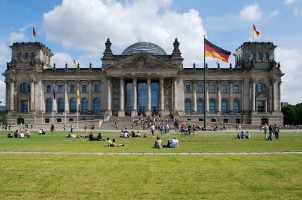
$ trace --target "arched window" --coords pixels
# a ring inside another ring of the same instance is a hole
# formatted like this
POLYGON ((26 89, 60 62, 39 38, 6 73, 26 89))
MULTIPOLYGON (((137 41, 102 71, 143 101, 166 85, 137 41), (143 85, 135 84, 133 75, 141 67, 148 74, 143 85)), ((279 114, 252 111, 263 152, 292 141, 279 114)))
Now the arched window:
POLYGON ((30 91, 30 85, 27 83, 22 83, 20 86, 20 92, 27 93, 31 92, 30 91))
POLYGON ((204 111, 204 104, 203 99, 198 99, 197 102, 197 113, 203 113, 204 111))
POLYGON ((70 112, 76 112, 77 110, 77 103, 75 98, 71 98, 70 101, 70 109, 69 107, 70 112))
POLYGON ((256 93, 261 94, 261 93, 265 93, 266 92, 266 88, 265 84, 261 83, 257 83, 256 86, 256 93))
POLYGON ((47 98, 46 101, 45 109, 47 113, 52 112, 52 99, 51 98, 47 98))
POLYGON ((210 111, 211 114, 216 113, 216 100, 214 99, 210 99, 209 103, 209 107, 210 111))
POLYGON ((224 98, 224 99, 221 100, 221 113, 227 113, 228 111, 228 100, 224 98))
POLYGON ((58 101, 58 112, 64 112, 65 110, 65 103, 63 98, 59 98, 58 101))
POLYGON ((100 99, 99 98, 95 98, 93 101, 93 112, 95 113, 99 113, 100 111, 100 99))
POLYGON ((236 97, 233 101, 233 112, 235 113, 239 113, 240 111, 240 100, 237 98, 236 97))
POLYGON ((185 114, 191 114, 192 112, 192 103, 190 99, 185 99, 185 114))
POLYGON ((81 103, 81 110, 83 113, 87 113, 88 111, 88 102, 87 98, 82 98, 81 103))

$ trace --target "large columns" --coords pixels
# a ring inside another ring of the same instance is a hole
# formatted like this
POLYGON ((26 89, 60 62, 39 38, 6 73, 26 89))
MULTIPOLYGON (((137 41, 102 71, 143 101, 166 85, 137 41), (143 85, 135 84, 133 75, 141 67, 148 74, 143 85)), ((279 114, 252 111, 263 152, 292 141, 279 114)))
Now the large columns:
POLYGON ((241 105, 239 111, 242 112, 243 111, 245 107, 245 103, 243 102, 245 102, 244 87, 244 81, 242 80, 240 91, 241 93, 241 105))
POLYGON ((111 112, 112 108, 111 103, 112 103, 111 92, 111 79, 109 76, 107 79, 107 100, 108 98, 107 103, 107 111, 110 112, 111 112))
POLYGON ((161 76, 160 81, 160 111, 164 111, 164 88, 163 83, 164 85, 164 80, 161 76))
POLYGON ((10 100, 9 104, 10 106, 9 111, 14 111, 14 98, 15 94, 14 96, 15 88, 14 90, 15 86, 15 82, 14 80, 10 80, 10 100))
POLYGON ((251 80, 251 103, 252 101, 251 107, 251 111, 254 112, 255 112, 255 80, 251 80))
POLYGON ((53 89, 52 87, 53 91, 51 92, 53 93, 52 95, 53 103, 52 110, 55 114, 57 111, 57 99, 56 95, 57 91, 56 84, 54 81, 52 84, 53 89))
POLYGON ((208 91, 209 85, 207 82, 205 85, 205 102, 204 100, 205 104, 205 112, 208 113, 209 113, 209 96, 208 91))
POLYGON ((120 117, 124 117, 125 116, 124 101, 124 80, 122 77, 120 80, 120 109, 118 113, 119 118, 120 117))
POLYGON ((196 83, 197 82, 193 81, 193 111, 192 109, 193 113, 196 113, 197 111, 197 105, 196 90, 196 83))
POLYGON ((91 79, 88 83, 88 111, 92 111, 92 82, 91 79))
POLYGON ((276 83, 277 85, 277 89, 278 93, 277 98, 276 96, 277 101, 275 105, 276 107, 276 111, 281 112, 281 104, 280 100, 281 96, 281 91, 279 90, 281 90, 280 86, 281 86, 282 81, 280 81, 276 83))
POLYGON ((276 111, 276 99, 278 95, 276 94, 277 92, 276 88, 277 86, 277 81, 273 79, 271 83, 271 89, 272 87, 271 95, 270 99, 271 97, 271 109, 272 107, 271 111, 274 112, 276 111))
POLYGON ((233 112, 233 84, 234 83, 230 82, 229 87, 229 112, 233 112))
POLYGON ((217 105, 218 105, 217 109, 217 113, 220 113, 221 111, 221 84, 220 81, 217 85, 218 93, 218 100, 217 105))
POLYGON ((30 99, 30 111, 33 112, 35 111, 35 81, 33 78, 31 81, 30 99))
POLYGON ((133 80, 133 109, 131 113, 131 116, 137 116, 137 81, 135 77, 133 80))
POLYGON ((45 109, 45 104, 44 91, 44 87, 45 87, 42 80, 39 80, 40 90, 40 94, 41 98, 40 101, 41 105, 40 103, 41 109, 41 124, 45 123, 44 122, 43 113, 44 115, 45 109))
POLYGON ((177 84, 177 78, 174 78, 173 82, 174 94, 174 112, 177 111, 177 105, 178 99, 177 84))
POLYGON ((65 110, 66 111, 64 112, 69 113, 69 105, 68 90, 68 84, 67 80, 64 84, 64 100, 65 106, 64 104, 65 110))
POLYGON ((147 80, 147 110, 146 115, 151 115, 151 80, 149 77, 147 80))

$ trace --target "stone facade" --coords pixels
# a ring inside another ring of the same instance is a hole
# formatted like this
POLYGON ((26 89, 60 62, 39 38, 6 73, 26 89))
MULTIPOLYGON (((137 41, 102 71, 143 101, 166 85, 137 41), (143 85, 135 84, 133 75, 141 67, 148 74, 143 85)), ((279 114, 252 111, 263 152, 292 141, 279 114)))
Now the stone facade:
POLYGON ((114 55, 111 50, 111 43, 109 39, 105 43, 106 48, 103 54, 101 68, 82 68, 79 64, 75 67, 66 65, 59 68, 55 65, 51 66, 50 61, 52 54, 51 50, 41 43, 15 43, 11 46, 12 50, 12 59, 7 65, 7 69, 4 73, 6 84, 6 93, 7 119, 9 124, 24 123, 28 124, 39 123, 71 122, 78 120, 99 119, 110 118, 113 114, 122 117, 127 116, 150 115, 155 112, 164 115, 172 114, 190 119, 203 121, 205 111, 208 122, 239 123, 258 125, 268 123, 282 125, 283 119, 280 103, 280 89, 282 73, 279 64, 274 61, 274 52, 275 46, 271 43, 246 42, 239 47, 234 54, 236 62, 234 67, 224 68, 217 66, 206 68, 205 74, 206 80, 204 85, 204 68, 184 68, 178 40, 174 41, 172 54, 168 54, 161 48, 155 44, 142 42, 131 45, 120 55, 114 55))

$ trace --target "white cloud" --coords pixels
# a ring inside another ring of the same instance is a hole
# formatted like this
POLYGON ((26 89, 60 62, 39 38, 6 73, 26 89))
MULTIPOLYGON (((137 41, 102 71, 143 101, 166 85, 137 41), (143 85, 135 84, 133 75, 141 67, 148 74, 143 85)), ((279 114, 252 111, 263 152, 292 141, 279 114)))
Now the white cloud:
POLYGON ((65 47, 78 49, 93 52, 103 52, 104 44, 108 36, 111 40, 113 49, 123 49, 135 42, 140 41, 145 41, 152 42, 159 45, 165 49, 169 54, 172 53, 174 39, 177 37, 181 44, 180 48, 183 54, 185 66, 191 66, 193 62, 197 62, 202 60, 200 56, 202 51, 203 41, 202 36, 205 32, 201 18, 196 10, 190 10, 184 13, 178 13, 171 9, 171 0, 167 0, 163 1, 159 0, 125 1, 127 3, 122 3, 115 0, 106 1, 98 0, 63 0, 62 4, 56 7, 44 15, 43 27, 48 40, 61 44, 65 47))
POLYGON ((247 21, 254 21, 258 20, 262 18, 263 14, 258 4, 253 4, 248 6, 247 6, 243 8, 240 12, 240 18, 247 21))
MULTIPOLYGON (((10 50, 7 45, 3 44, 0 44, 0 71, 3 72, 6 70, 6 63, 10 61, 11 54, 10 50)), ((5 77, 1 76, 0 77, 0 101, 3 103, 1 104, 5 104, 5 91, 6 89, 4 81, 2 79, 5 77)))
POLYGON ((9 44, 13 44, 15 42, 24 42, 26 38, 25 34, 21 32, 13 32, 9 35, 8 40, 9 44))
MULTIPOLYGON (((6 68, 6 63, 10 61, 10 58, 11 52, 7 45, 5 44, 0 44, 0 66, 5 66, 6 68)), ((5 71, 3 70, 5 69, 1 70, 1 71, 5 71)))
POLYGON ((5 97, 6 85, 4 81, 2 80, 0 80, 0 102, 3 102, 1 103, 0 104, 1 105, 5 105, 5 97))
POLYGON ((302 16, 302 9, 295 8, 297 9, 294 10, 294 14, 297 16, 302 16))
POLYGON ((268 14, 268 17, 275 17, 280 15, 280 11, 276 10, 272 11, 272 12, 268 14))
POLYGON ((28 29, 32 30, 33 25, 31 24, 24 26, 20 28, 16 31, 11 33, 8 37, 7 40, 9 44, 11 44, 15 42, 22 42, 27 41, 29 40, 28 33, 27 34, 28 29))
POLYGON ((302 102, 301 97, 302 91, 301 84, 302 70, 301 72, 302 66, 302 59, 301 61, 302 48, 296 49, 292 49, 276 48, 275 54, 276 56, 276 60, 280 61, 281 67, 282 72, 286 74, 282 77, 282 89, 281 100, 287 102, 291 103, 289 104, 294 104, 302 102))
POLYGON ((58 52, 57 54, 56 52, 52 58, 51 63, 52 67, 55 62, 57 68, 64 68, 66 63, 67 63, 69 68, 74 66, 74 61, 73 61, 74 59, 67 53, 62 53, 58 52))
POLYGON ((284 0, 285 4, 289 4, 287 5, 291 4, 302 1, 300 0, 284 0))

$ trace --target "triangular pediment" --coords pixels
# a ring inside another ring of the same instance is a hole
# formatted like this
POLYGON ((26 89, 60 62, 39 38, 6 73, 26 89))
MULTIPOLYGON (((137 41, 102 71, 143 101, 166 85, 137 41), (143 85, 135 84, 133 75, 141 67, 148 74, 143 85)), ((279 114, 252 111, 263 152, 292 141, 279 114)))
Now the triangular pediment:
POLYGON ((142 53, 140 54, 136 54, 125 58, 113 63, 110 68, 113 69, 122 69, 120 68, 129 69, 135 69, 139 70, 150 69, 157 69, 170 68, 174 68, 176 67, 172 65, 171 61, 167 60, 162 60, 153 56, 149 54, 142 53))

